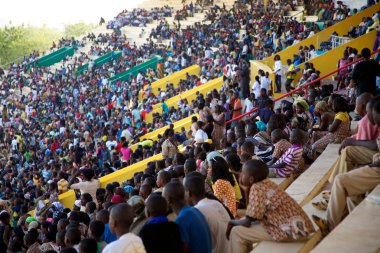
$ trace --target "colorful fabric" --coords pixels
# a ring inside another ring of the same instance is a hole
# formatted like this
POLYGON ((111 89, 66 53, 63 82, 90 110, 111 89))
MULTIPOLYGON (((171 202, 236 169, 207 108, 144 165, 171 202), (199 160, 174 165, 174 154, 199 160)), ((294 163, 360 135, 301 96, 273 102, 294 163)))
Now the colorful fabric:
POLYGON ((274 241, 281 241, 290 238, 296 239, 307 236, 310 233, 315 231, 313 226, 310 220, 301 207, 297 204, 295 200, 293 199, 273 182, 268 179, 262 181, 252 185, 249 194, 249 202, 246 211, 246 215, 260 221, 261 223, 270 235, 274 241))
POLYGON ((303 147, 300 145, 292 145, 281 157, 275 164, 275 165, 279 165, 280 164, 285 163, 285 166, 282 168, 275 168, 275 171, 277 176, 282 178, 289 177, 294 170, 298 168, 303 154, 303 147))
POLYGON ((236 197, 234 188, 229 181, 223 179, 219 179, 214 183, 213 188, 215 197, 217 197, 230 211, 233 215, 234 216, 236 216, 237 209, 236 204, 236 197))

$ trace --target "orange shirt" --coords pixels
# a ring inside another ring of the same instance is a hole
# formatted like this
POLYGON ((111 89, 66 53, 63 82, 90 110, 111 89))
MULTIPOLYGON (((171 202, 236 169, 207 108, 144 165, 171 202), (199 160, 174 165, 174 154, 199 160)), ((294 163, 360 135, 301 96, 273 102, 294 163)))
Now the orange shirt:
POLYGON ((237 99, 235 99, 233 106, 234 111, 233 112, 233 118, 235 118, 241 115, 242 113, 241 114, 242 105, 241 101, 238 97, 237 99))

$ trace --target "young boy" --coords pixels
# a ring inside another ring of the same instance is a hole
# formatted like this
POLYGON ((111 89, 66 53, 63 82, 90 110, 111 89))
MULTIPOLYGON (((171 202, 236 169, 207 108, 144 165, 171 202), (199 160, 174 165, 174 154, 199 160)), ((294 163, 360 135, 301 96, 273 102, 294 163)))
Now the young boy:
POLYGON ((274 142, 274 150, 272 156, 272 160, 266 164, 270 165, 274 164, 277 160, 281 158, 282 156, 292 145, 289 141, 284 138, 285 134, 284 133, 281 129, 276 129, 272 131, 271 136, 271 140, 273 144, 274 142))
POLYGON ((98 220, 94 220, 96 221, 92 221, 89 226, 89 237, 93 239, 97 242, 97 253, 101 253, 106 246, 108 244, 102 240, 102 236, 104 232, 105 228, 105 224, 102 222, 98 220))
POLYGON ((289 177, 293 171, 299 169, 302 158, 303 152, 303 135, 302 131, 298 129, 293 129, 290 135, 290 142, 292 145, 274 164, 269 166, 269 177, 273 178, 276 177, 283 177, 281 178, 289 177))
POLYGON ((244 219, 230 221, 226 232, 228 240, 230 240, 231 252, 245 253, 251 251, 253 243, 264 241, 298 241, 306 239, 310 233, 314 232, 313 226, 310 220, 301 207, 287 193, 282 190, 274 183, 268 179, 268 168, 266 164, 259 160, 250 160, 243 165, 241 176, 240 185, 245 192, 247 203, 246 215, 244 219))
POLYGON ((139 235, 142 239, 147 252, 173 252, 173 253, 182 251, 182 246, 180 233, 178 225, 174 222, 170 222, 166 216, 168 210, 167 205, 165 198, 160 195, 156 194, 152 194, 147 200, 146 207, 147 212, 150 219, 146 223, 141 230, 139 235))

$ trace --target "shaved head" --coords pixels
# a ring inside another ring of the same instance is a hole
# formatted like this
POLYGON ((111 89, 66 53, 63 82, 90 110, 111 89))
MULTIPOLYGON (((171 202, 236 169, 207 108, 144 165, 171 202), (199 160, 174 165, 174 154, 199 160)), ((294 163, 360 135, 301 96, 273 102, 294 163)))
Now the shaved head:
POLYGON ((163 194, 163 195, 165 198, 169 203, 170 204, 180 202, 185 200, 185 191, 184 187, 181 183, 177 181, 174 181, 169 183, 164 187, 163 194))
POLYGON ((367 92, 363 93, 358 97, 357 98, 356 103, 359 104, 364 104, 364 105, 368 103, 373 97, 374 96, 370 93, 367 92))
POLYGON ((111 231, 117 235, 117 237, 119 237, 128 232, 131 225, 135 216, 135 214, 131 206, 125 203, 121 203, 116 205, 112 207, 110 214, 110 225, 111 231))

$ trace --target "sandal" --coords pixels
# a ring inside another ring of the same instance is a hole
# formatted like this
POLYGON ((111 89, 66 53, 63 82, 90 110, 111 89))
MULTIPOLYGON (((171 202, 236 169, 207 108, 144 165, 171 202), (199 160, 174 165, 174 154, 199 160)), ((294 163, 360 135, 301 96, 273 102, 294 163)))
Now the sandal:
POLYGON ((328 206, 327 202, 323 201, 318 201, 320 202, 314 202, 312 203, 313 207, 314 207, 319 210, 324 211, 328 210, 327 209, 327 205, 328 206))
POLYGON ((323 237, 325 237, 330 231, 327 220, 321 218, 315 215, 312 215, 312 218, 314 222, 318 227, 320 230, 323 237))
POLYGON ((323 199, 328 201, 330 199, 331 193, 330 191, 326 191, 322 193, 322 197, 323 199))

